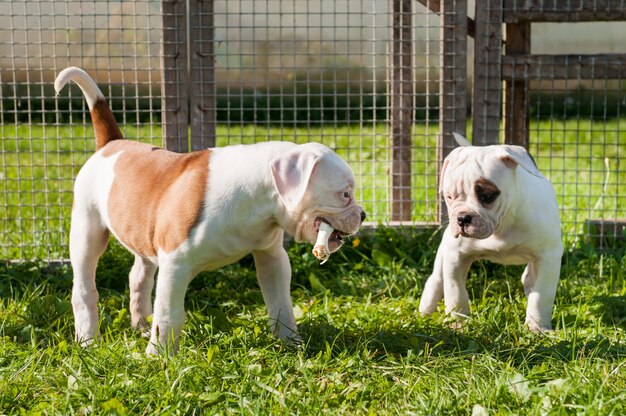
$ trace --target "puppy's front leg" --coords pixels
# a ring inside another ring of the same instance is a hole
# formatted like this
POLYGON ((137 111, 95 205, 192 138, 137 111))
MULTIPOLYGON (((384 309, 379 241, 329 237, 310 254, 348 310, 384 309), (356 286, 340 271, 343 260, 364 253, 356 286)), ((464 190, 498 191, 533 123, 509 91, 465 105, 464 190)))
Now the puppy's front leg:
POLYGON ((165 349, 171 354, 176 353, 178 349, 179 336, 185 320, 185 312, 184 307, 185 295, 187 288, 192 276, 187 267, 173 263, 172 261, 163 261, 159 258, 159 269, 155 297, 153 318, 150 342, 146 350, 146 354, 157 354, 160 350, 165 349))
POLYGON ((427 280, 424 287, 420 301, 419 308, 419 312, 424 315, 431 315, 437 308, 438 303, 443 297, 443 271, 444 251, 440 246, 437 252, 432 274, 430 276, 427 280))
POLYGON ((527 266, 522 277, 522 281, 527 297, 527 305, 525 325, 532 331, 537 332, 543 332, 552 330, 551 320, 552 310, 559 279, 562 253, 551 256, 545 256, 535 262, 530 262, 527 266))
POLYGON ((282 235, 280 241, 270 249, 263 251, 254 251, 253 255, 256 268, 257 276, 269 317, 270 329, 275 336, 294 345, 301 345, 301 339, 298 333, 292 306, 290 291, 291 275, 291 268, 287 254, 282 245, 282 235))
POLYGON ((444 301, 446 314, 456 317, 468 317, 470 312, 469 303, 469 296, 466 288, 467 274, 473 261, 462 256, 456 251, 446 251, 442 269, 443 273, 444 301))

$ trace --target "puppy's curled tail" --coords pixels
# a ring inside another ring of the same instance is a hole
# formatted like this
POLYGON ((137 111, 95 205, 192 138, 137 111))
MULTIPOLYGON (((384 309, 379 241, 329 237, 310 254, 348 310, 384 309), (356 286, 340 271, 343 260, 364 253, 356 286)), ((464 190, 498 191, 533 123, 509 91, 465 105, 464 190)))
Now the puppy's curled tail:
POLYGON ((82 69, 75 67, 68 67, 61 71, 56 78, 54 85, 57 95, 69 81, 74 81, 81 89, 86 99, 90 111, 96 139, 96 150, 98 150, 113 140, 118 140, 123 138, 110 108, 105 100, 104 96, 93 79, 82 69))

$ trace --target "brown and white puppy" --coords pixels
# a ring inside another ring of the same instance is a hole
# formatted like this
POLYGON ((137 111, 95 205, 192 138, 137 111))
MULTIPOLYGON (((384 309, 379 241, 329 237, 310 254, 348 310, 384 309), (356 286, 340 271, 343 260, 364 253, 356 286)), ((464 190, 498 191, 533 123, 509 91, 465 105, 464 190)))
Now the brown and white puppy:
POLYGON ((258 279, 269 315, 271 329, 276 336, 296 344, 300 343, 290 297, 291 265, 282 244, 285 230, 297 240, 314 244, 320 223, 327 222, 335 229, 329 243, 330 252, 339 250, 345 236, 356 233, 366 215, 354 199, 355 179, 351 168, 326 146, 314 143, 299 145, 286 142, 270 142, 210 149, 186 154, 178 154, 147 144, 124 140, 110 109, 97 85, 83 70, 71 66, 60 73, 54 83, 57 93, 72 79, 83 91, 89 106, 96 137, 96 152, 85 164, 76 177, 70 232, 70 254, 74 275, 72 298, 77 341, 88 343, 98 336, 97 292, 95 278, 96 267, 112 233, 136 257, 130 274, 130 311, 133 328, 148 329, 148 316, 153 315, 150 341, 146 353, 155 353, 165 346, 175 352, 185 318, 184 305, 185 292, 190 281, 199 271, 215 269, 236 261, 249 253, 253 254, 258 279), (151 299, 157 267, 158 273, 153 311, 151 299))
POLYGON ((469 312, 469 300, 465 284, 470 266, 475 260, 486 259, 503 264, 527 264, 522 281, 528 299, 525 324, 533 331, 551 330, 551 314, 559 277, 563 247, 561 239, 559 212, 556 196, 551 184, 539 171, 529 153, 522 147, 505 145, 483 146, 473 146, 463 137, 454 132, 455 139, 461 147, 454 149, 444 161, 440 181, 440 191, 445 199, 450 220, 438 249, 432 274, 427 281, 420 301, 419 310, 422 314, 432 314, 443 296, 446 313, 458 316, 467 316, 469 312))

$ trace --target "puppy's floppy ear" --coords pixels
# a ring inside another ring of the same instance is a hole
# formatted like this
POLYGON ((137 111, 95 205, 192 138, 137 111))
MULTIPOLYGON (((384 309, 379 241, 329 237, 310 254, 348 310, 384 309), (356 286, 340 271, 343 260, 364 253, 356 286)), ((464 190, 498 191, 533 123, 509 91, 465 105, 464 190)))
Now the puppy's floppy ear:
POLYGON ((297 147, 289 151, 276 157, 270 162, 270 166, 274 185, 277 190, 280 197, 286 207, 290 211, 296 211, 302 200, 308 187, 309 181, 315 167, 321 156, 318 152, 305 151, 299 147, 297 147))
POLYGON ((443 193, 443 186, 445 174, 449 163, 449 159, 447 158, 446 158, 443 163, 439 179, 439 193, 443 193))
POLYGON ((512 169, 516 168, 518 165, 533 175, 542 178, 544 177, 538 169, 532 156, 528 153, 526 149, 520 146, 510 145, 502 145, 500 154, 498 155, 499 159, 503 161, 506 166, 512 169))

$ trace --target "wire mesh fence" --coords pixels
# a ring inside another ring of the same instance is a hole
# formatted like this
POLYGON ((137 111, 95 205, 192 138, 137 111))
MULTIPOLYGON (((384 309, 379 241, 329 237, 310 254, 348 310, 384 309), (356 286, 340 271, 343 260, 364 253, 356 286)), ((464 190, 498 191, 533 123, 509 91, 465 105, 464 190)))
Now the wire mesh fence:
MULTIPOLYGON (((56 98, 52 86, 55 75, 68 65, 81 66, 97 81, 113 110, 125 137, 185 151, 203 147, 276 140, 323 142, 338 152, 354 169, 358 185, 357 196, 372 223, 437 224, 442 214, 436 186, 438 165, 452 144, 443 132, 472 130, 466 119, 470 103, 474 115, 473 142, 508 140, 518 130, 501 121, 508 97, 502 90, 502 81, 527 92, 527 144, 543 172, 554 182, 562 211, 564 237, 571 242, 579 241, 589 229, 604 230, 603 224, 619 224, 625 213, 624 174, 620 166, 624 153, 625 69, 619 65, 610 74, 601 72, 609 63, 596 60, 590 78, 582 75, 571 79, 546 76, 546 69, 534 77, 518 76, 537 66, 507 61, 507 53, 515 50, 501 27, 509 11, 521 9, 511 2, 490 0, 469 19, 465 14, 468 8, 466 0, 383 1, 189 0, 142 1, 0 0, 0 74, 2 185, 0 192, 1 259, 66 259, 73 178, 95 148, 87 107, 79 89, 72 85, 56 98), (475 36, 476 57, 468 69, 467 41, 475 36), (512 67, 509 79, 499 76, 512 67)), ((550 68, 570 67, 573 72, 581 66, 573 61, 550 68)))
POLYGON ((127 137, 160 142, 159 42, 161 17, 159 3, 146 2, 9 1, 0 1, 0 63, 1 103, 0 126, 2 165, 2 188, 0 192, 1 226, 1 258, 6 259, 60 259, 68 257, 67 242, 74 176, 95 147, 88 112, 80 91, 73 87, 56 100, 52 84, 59 70, 70 65, 81 66, 97 79, 127 137))
MULTIPOLYGON (((359 185, 357 194, 373 222, 391 221, 391 163, 390 90, 393 17, 389 1, 215 1, 207 2, 163 1, 84 1, 0 0, 0 52, 2 93, 2 162, 3 188, 0 192, 2 259, 66 259, 73 178, 94 149, 90 118, 80 90, 73 85, 56 98, 52 86, 55 75, 67 65, 80 66, 88 72, 104 91, 126 138, 163 144, 163 136, 185 148, 193 137, 187 135, 189 120, 208 109, 189 103, 197 95, 200 103, 213 93, 215 126, 199 133, 203 145, 224 145, 268 140, 319 141, 333 148, 353 166, 359 185), (174 80, 163 76, 176 59, 185 61, 186 67, 174 80), (170 110, 182 122, 172 130, 164 127, 170 110), (198 51, 188 46, 188 38, 198 32, 198 51), (210 46, 213 62, 201 59, 210 46), (200 79, 209 70, 213 71, 208 79, 200 79), (167 55, 174 48, 176 56, 167 55)), ((405 79, 415 106, 407 111, 418 122, 410 124, 410 223, 436 221, 437 198, 435 188, 440 18, 420 4, 405 12, 409 17, 408 34, 421 38, 419 43, 412 42, 403 63, 410 66, 410 79, 405 79)))
POLYGON ((586 242, 603 248, 624 241, 623 227, 626 221, 626 196, 623 185, 626 175, 620 163, 626 154, 626 132, 624 120, 626 109, 626 49, 621 42, 614 43, 608 35, 613 29, 626 34, 626 13, 624 5, 609 1, 582 1, 575 5, 564 1, 548 4, 507 0, 502 3, 502 19, 506 24, 506 51, 502 59, 502 71, 505 82, 505 113, 504 136, 514 142, 525 136, 524 141, 553 183, 559 200, 565 237, 573 243, 586 242), (560 45, 537 42, 535 38, 542 35, 547 37, 565 32, 571 40, 560 45))
MULTIPOLYGON (((350 163, 355 172, 359 186, 357 193, 371 220, 377 222, 390 221, 393 195, 391 189, 392 146, 391 79, 398 74, 393 72, 393 11, 391 2, 353 1, 276 1, 264 2, 234 1, 214 1, 215 102, 217 126, 216 146, 263 140, 318 141, 330 146, 350 163)), ((415 106, 405 106, 409 113, 405 117, 418 120, 411 133, 411 119, 408 134, 413 138, 407 151, 419 156, 410 159, 414 195, 408 221, 433 222, 436 217, 435 179, 431 174, 436 170, 436 113, 439 103, 437 94, 439 17, 422 6, 405 11, 410 23, 408 29, 411 36, 418 33, 423 42, 411 44, 404 61, 410 72, 403 81, 411 90, 402 94, 415 101, 415 106)), ((200 65, 192 70, 203 73, 205 68, 200 65)), ((205 39, 201 39, 199 49, 204 47, 205 39)))

